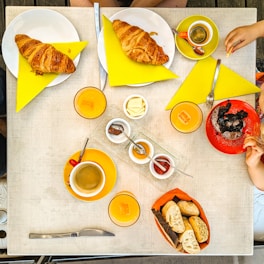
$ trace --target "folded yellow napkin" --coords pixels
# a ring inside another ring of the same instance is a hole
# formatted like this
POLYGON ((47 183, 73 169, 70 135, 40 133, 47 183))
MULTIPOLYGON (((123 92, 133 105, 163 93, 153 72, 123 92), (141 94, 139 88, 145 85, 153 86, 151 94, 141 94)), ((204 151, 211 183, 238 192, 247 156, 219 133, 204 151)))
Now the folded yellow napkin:
POLYGON ((147 65, 135 62, 128 58, 122 50, 120 42, 117 37, 114 31, 112 26, 112 22, 108 20, 105 16, 103 16, 104 34, 105 51, 106 55, 107 66, 110 86, 117 86, 133 84, 139 84, 159 81, 176 78, 179 77, 164 66, 159 66, 147 65))
MULTIPOLYGON (((206 58, 206 59, 198 61, 195 65, 178 90, 174 95, 166 107, 166 111, 174 107, 173 106, 180 102, 185 101, 190 101, 198 104, 206 102, 206 98, 211 89, 213 78, 214 73, 216 65, 216 60, 211 57, 206 58)), ((220 70, 218 80, 215 87, 215 100, 217 100, 239 96, 248 94, 257 93, 261 90, 258 87, 247 80, 221 63, 220 70)))
MULTIPOLYGON (((31 67, 25 58, 19 53, 19 62, 18 73, 17 88, 17 92, 16 111, 19 112, 23 108, 41 92, 45 89, 45 87, 55 79, 59 74, 48 73, 50 74, 37 75, 33 72, 31 67)), ((82 42, 60 43, 53 43, 52 45, 57 49, 67 55, 72 59, 73 59, 84 49, 88 42, 86 41, 80 41, 82 42)))

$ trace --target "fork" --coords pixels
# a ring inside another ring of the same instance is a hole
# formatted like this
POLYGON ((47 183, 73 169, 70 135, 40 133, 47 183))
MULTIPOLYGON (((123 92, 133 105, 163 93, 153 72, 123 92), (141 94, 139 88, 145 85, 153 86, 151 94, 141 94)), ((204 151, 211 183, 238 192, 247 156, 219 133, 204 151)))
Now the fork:
POLYGON ((220 68, 221 60, 222 59, 218 59, 217 61, 215 70, 213 80, 212 87, 210 92, 207 96, 206 101, 206 106, 210 109, 212 108, 214 101, 214 93, 215 87, 218 77, 220 68))

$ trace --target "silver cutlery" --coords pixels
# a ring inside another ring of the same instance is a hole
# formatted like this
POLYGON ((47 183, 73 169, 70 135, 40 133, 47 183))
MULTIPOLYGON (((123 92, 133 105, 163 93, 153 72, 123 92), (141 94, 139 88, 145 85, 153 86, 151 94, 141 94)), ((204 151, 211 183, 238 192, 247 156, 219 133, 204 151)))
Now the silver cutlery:
MULTIPOLYGON (((100 6, 98 2, 96 2, 94 3, 94 7, 95 25, 96 32, 97 42, 98 40, 101 28, 100 23, 100 6)), ((107 78, 107 74, 102 65, 99 59, 99 67, 100 85, 100 89, 103 91, 105 87, 107 78)))
POLYGON ((128 136, 124 129, 124 127, 120 124, 112 123, 114 124, 111 124, 110 128, 120 132, 121 133, 132 143, 139 154, 141 154, 141 155, 145 153, 145 150, 142 145, 136 143, 132 138, 128 136))
POLYGON ((81 162, 82 160, 82 158, 85 152, 87 144, 88 144, 89 138, 87 138, 83 147, 82 151, 81 151, 79 156, 78 161, 74 160, 75 159, 70 159, 70 161, 69 161, 72 166, 74 166, 81 162))
POLYGON ((166 162, 168 164, 177 171, 186 176, 194 178, 193 177, 193 176, 189 174, 188 174, 172 165, 171 162, 165 159, 161 158, 156 158, 155 160, 158 162, 166 162))
POLYGON ((117 124, 113 123, 110 127, 113 129, 117 130, 124 134, 127 139, 134 145, 134 148, 138 154, 146 156, 148 158, 153 161, 153 163, 157 166, 163 171, 165 172, 166 170, 166 168, 165 168, 158 162, 149 155, 147 155, 145 148, 140 144, 135 142, 132 138, 128 136, 124 130, 124 128, 121 124, 117 124))
POLYGON ((29 236, 30 239, 44 239, 59 238, 72 237, 91 236, 115 236, 113 233, 103 230, 100 229, 86 228, 79 231, 70 232, 58 233, 30 233, 29 236))
POLYGON ((206 106, 210 109, 212 108, 214 101, 214 93, 215 87, 218 77, 220 69, 221 59, 218 59, 217 61, 215 70, 213 80, 212 87, 210 92, 207 96, 206 101, 206 106))
MULTIPOLYGON (((201 56, 204 55, 205 51, 204 50, 201 46, 194 46, 187 40, 189 39, 184 38, 192 48, 193 50, 196 54, 201 56)), ((172 28, 171 27, 172 32, 176 35, 179 35, 179 33, 176 29, 172 28)))

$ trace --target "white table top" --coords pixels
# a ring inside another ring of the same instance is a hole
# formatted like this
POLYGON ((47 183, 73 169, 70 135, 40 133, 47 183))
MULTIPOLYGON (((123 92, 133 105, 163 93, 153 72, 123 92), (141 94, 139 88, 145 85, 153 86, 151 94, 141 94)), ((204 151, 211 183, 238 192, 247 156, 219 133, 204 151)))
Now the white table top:
MULTIPOLYGON (((16 79, 7 70, 8 126, 8 255, 94 255, 117 254, 141 255, 162 254, 181 254, 174 250, 163 238, 156 226, 150 209, 155 200, 169 190, 178 187, 197 200, 203 207, 211 228, 211 238, 209 246, 202 251, 200 255, 249 255, 253 253, 252 188, 244 162, 244 155, 227 155, 214 149, 207 140, 204 121, 199 130, 191 134, 180 134, 171 127, 169 119, 169 111, 163 111, 167 104, 196 62, 188 60, 176 51, 175 57, 171 70, 178 74, 180 78, 138 88, 128 87, 112 88, 107 84, 105 91, 108 102, 107 110, 101 118, 89 121, 78 116, 73 107, 73 98, 77 90, 88 85, 99 86, 97 50, 94 23, 93 8, 46 7, 59 11, 69 19, 77 29, 81 40, 88 40, 89 44, 82 54, 77 70, 69 79, 57 86, 45 90, 20 112, 15 113, 16 95, 16 79), (133 130, 141 132, 156 140, 179 159, 179 166, 195 178, 191 178, 178 174, 171 182, 159 184, 146 176, 146 170, 137 168, 127 157, 117 153, 118 147, 107 140, 101 128, 105 121, 121 111, 124 98, 134 92, 143 94, 149 101, 149 113, 142 120, 130 122, 133 130), (78 200, 69 194, 63 183, 63 172, 65 164, 70 156, 81 148, 86 136, 90 137, 89 147, 95 147, 104 151, 111 156, 117 167, 117 181, 112 191, 102 199, 89 203, 78 200), (114 194, 124 189, 134 193, 141 205, 141 216, 136 224, 128 228, 117 227, 110 221, 107 211, 108 204, 114 194), (30 232, 61 232, 78 230, 85 227, 99 227, 115 233, 115 237, 91 237, 38 240, 30 240, 28 236, 30 232)), ((190 15, 199 14, 210 17, 218 27, 220 35, 219 45, 212 57, 221 58, 223 63, 250 81, 255 82, 255 43, 249 45, 227 59, 225 55, 224 38, 230 30, 239 25, 250 24, 256 21, 256 9, 242 8, 201 8, 167 9, 153 9, 164 18, 170 26, 175 26, 184 18, 190 15)), ((18 14, 33 7, 7 7, 6 14, 7 25, 18 14)), ((121 9, 118 8, 103 8, 102 13, 109 17, 121 9)), ((239 98, 254 105, 254 94, 239 98)))

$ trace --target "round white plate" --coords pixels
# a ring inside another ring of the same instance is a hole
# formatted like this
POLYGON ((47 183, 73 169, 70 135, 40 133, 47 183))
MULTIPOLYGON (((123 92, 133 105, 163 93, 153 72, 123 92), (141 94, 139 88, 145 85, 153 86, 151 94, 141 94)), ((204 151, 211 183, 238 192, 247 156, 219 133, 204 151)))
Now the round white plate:
MULTIPOLYGON (((175 41, 170 27, 166 21, 160 16, 156 13, 150 10, 142 8, 127 8, 113 15, 110 19, 110 21, 117 19, 124 21, 132 25, 137 26, 149 33, 153 32, 157 33, 150 36, 157 42, 158 46, 159 45, 163 48, 164 52, 169 56, 169 61, 163 65, 169 69, 173 61, 174 56, 175 52, 175 41)), ((98 53, 99 59, 102 65, 107 73, 107 66, 105 50, 104 43, 104 36, 103 32, 104 28, 102 28, 98 38, 98 53)), ((134 86, 140 86, 149 84, 148 82, 147 84, 133 85, 134 86)))
MULTIPOLYGON (((35 9, 33 10, 29 10, 22 13, 15 17, 10 23, 6 29, 3 36, 2 43, 2 48, 3 58, 6 65, 12 74, 16 77, 18 76, 18 61, 19 51, 14 39, 16 34, 25 34, 31 37, 47 43, 66 42, 74 42, 81 41, 76 30, 72 23, 65 17, 61 14, 55 11, 47 9, 35 9)), ((58 84, 62 82, 68 78, 71 74, 60 74, 55 80, 51 82, 48 86, 53 86, 58 84)), ((80 58, 79 54, 74 61, 76 67, 78 63, 80 58)))

